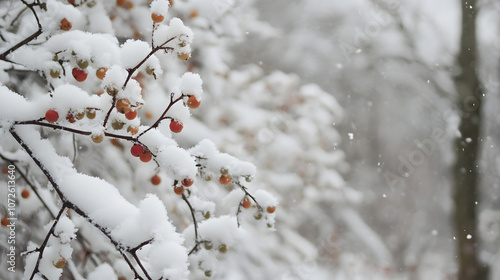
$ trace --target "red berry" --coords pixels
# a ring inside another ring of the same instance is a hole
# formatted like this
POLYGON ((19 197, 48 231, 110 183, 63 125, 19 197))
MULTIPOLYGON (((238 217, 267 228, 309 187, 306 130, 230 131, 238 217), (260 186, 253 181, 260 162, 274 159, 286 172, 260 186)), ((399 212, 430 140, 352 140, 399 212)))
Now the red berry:
POLYGON ((175 133, 179 133, 181 132, 183 128, 183 124, 179 122, 176 120, 172 120, 170 124, 170 130, 175 133))
POLYGON ((124 7, 126 3, 126 0, 117 0, 116 2, 117 6, 124 7))
POLYGON ((224 185, 228 185, 231 181, 231 176, 228 174, 224 175, 222 175, 219 179, 220 184, 224 185))
POLYGON ((71 113, 68 112, 66 116, 66 120, 68 120, 68 122, 73 123, 77 122, 76 121, 75 116, 71 113))
POLYGON ((10 223, 10 220, 6 217, 5 216, 1 218, 1 224, 3 227, 7 227, 10 223))
POLYGON ((148 151, 143 152, 140 156, 140 159, 141 161, 146 163, 150 161, 152 158, 152 156, 150 152, 148 151))
POLYGON ((72 73, 72 74, 74 77, 78 82, 82 82, 86 80, 87 76, 87 74, 84 70, 77 68, 73 68, 72 73))
POLYGON ((267 212, 271 214, 275 212, 276 208, 276 206, 268 206, 267 208, 267 212))
POLYGON ((178 186, 174 187, 174 192, 178 195, 182 195, 184 192, 184 188, 181 186, 178 186))
POLYGON ((21 197, 25 199, 27 199, 30 195, 30 193, 28 189, 23 189, 23 191, 21 193, 21 197))
POLYGON ((189 178, 186 178, 181 181, 183 182, 181 182, 184 187, 190 187, 193 183, 194 181, 193 180, 189 178))
POLYGON ((137 114, 137 111, 131 111, 127 113, 126 112, 125 116, 128 120, 132 120, 136 118, 137 114))
POLYGON ((155 175, 151 178, 151 183, 154 185, 159 185, 161 183, 161 179, 157 174, 155 175))
POLYGON ((187 102, 188 107, 192 109, 196 109, 200 106, 201 102, 197 100, 195 96, 190 96, 187 102))
POLYGON ((131 154, 136 157, 139 157, 142 153, 143 155, 144 150, 142 146, 138 144, 136 144, 132 146, 131 150, 131 154))
POLYGON ((45 115, 45 118, 47 121, 52 123, 57 121, 59 117, 58 113, 54 110, 51 109, 47 111, 45 115))
POLYGON ((242 203, 242 206, 246 209, 250 208, 251 204, 250 199, 249 201, 248 197, 245 196, 245 197, 242 203))

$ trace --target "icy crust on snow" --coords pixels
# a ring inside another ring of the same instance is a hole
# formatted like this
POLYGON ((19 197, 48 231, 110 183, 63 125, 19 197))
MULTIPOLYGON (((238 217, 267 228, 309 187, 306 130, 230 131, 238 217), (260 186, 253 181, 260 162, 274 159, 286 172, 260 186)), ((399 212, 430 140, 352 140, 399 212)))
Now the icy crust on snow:
MULTIPOLYGON (((52 176, 67 200, 86 213, 94 224, 104 228, 117 241, 124 247, 133 248, 146 241, 152 240, 150 244, 146 245, 139 251, 141 260, 145 262, 149 272, 154 279, 165 277, 169 279, 186 279, 188 273, 188 259, 186 249, 182 246, 183 240, 181 235, 175 232, 175 228, 169 220, 164 206, 157 196, 149 194, 141 201, 138 208, 124 198, 115 187, 102 179, 78 173, 68 158, 58 156, 53 147, 49 141, 40 139, 40 134, 32 127, 17 127, 16 131, 52 176)), ((61 230, 68 228, 65 221, 61 226, 61 230)))
POLYGON ((252 179, 255 175, 256 171, 256 167, 251 163, 242 161, 226 153, 222 153, 217 150, 215 145, 211 140, 205 139, 201 141, 196 146, 190 149, 190 154, 196 157, 203 159, 206 165, 207 171, 220 176, 221 169, 226 169, 233 178, 234 179, 240 176, 248 176, 252 179))

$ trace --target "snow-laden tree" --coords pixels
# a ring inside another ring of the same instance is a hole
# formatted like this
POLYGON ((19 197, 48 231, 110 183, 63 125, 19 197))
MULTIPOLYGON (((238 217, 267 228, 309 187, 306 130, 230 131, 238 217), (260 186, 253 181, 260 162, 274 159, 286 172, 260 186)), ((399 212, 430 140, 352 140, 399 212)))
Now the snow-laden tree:
MULTIPOLYGON (((205 137, 213 139, 222 150, 254 163, 259 171, 254 182, 279 197, 280 209, 275 233, 267 236, 266 241, 242 244, 237 259, 224 259, 227 268, 221 277, 231 279, 243 271, 247 279, 274 279, 282 277, 286 279, 309 278, 323 270, 322 265, 330 267, 334 263, 334 272, 349 277, 354 274, 360 276, 384 277, 392 257, 379 237, 357 213, 356 207, 362 200, 360 193, 346 185, 340 173, 349 169, 344 160, 344 154, 340 149, 340 136, 336 129, 342 119, 343 111, 332 96, 315 85, 305 85, 298 76, 277 71, 266 75, 260 65, 239 66, 237 71, 231 70, 238 55, 245 56, 238 49, 241 45, 251 44, 254 38, 261 40, 277 34, 274 29, 256 19, 251 3, 246 1, 237 5, 227 5, 214 15, 200 12, 188 21, 195 35, 191 67, 200 72, 207 90, 203 104, 214 104, 199 109, 194 113, 195 117, 179 137, 193 144, 205 137), (368 256, 353 267, 353 260, 361 260, 364 253, 368 256), (353 241, 362 244, 356 249, 351 251, 353 241)), ((248 239, 260 235, 257 228, 246 227, 248 239)), ((186 17, 194 9, 186 9, 181 16, 186 17)), ((219 196, 215 189, 212 195, 219 196)))
MULTIPOLYGON (((193 32, 188 26, 196 21, 208 31, 214 27, 198 15, 208 6, 199 1, 49 1, 3 1, 0 5, 0 38, 3 42, 0 48, 0 84, 1 156, 4 166, 2 180, 9 188, 2 188, 2 260, 1 279, 171 279, 210 277, 225 270, 217 267, 217 259, 239 253, 241 243, 266 243, 266 238, 258 228, 273 229, 277 200, 267 191, 254 189, 250 183, 255 176, 255 166, 219 151, 211 140, 189 141, 198 133, 188 131, 191 124, 197 129, 207 126, 190 120, 191 111, 197 109, 203 100, 202 81, 193 63, 187 62, 193 53, 193 32), (244 225, 254 229, 260 234, 246 239, 244 225), (4 242, 14 232, 15 244, 4 242), (174 135, 186 132, 188 136, 175 140, 174 135)), ((198 52, 211 49, 208 38, 195 47, 198 52)), ((218 65, 206 63, 203 70, 219 73, 218 65)), ((217 33, 207 32, 209 38, 217 33)), ((209 104, 224 107, 228 104, 209 104)))

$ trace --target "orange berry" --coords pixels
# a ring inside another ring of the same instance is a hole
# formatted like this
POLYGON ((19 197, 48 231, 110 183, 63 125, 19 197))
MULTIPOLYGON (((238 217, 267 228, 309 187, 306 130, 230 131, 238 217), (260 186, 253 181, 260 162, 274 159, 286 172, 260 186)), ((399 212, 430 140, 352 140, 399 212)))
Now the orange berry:
POLYGON ((169 6, 173 6, 174 3, 173 0, 169 0, 169 6))
POLYGON ((125 114, 129 113, 131 111, 130 106, 130 101, 127 99, 121 99, 116 102, 116 108, 120 113, 125 114))
POLYGON ((70 23, 66 18, 63 18, 60 22, 60 29, 61 29, 65 31, 69 31, 72 27, 71 21, 70 23))
POLYGON ((174 187, 174 192, 178 195, 182 195, 184 192, 184 188, 181 186, 178 186, 174 187))
POLYGON ((98 134, 100 135, 92 135, 91 138, 94 143, 101 143, 103 141, 104 137, 102 134, 98 134))
POLYGON ((219 179, 220 184, 224 185, 228 185, 231 181, 231 176, 228 174, 224 175, 221 175, 221 177, 219 179))
POLYGON ((190 13, 190 17, 193 18, 197 17, 198 15, 197 11, 193 11, 190 13))
POLYGON ((94 119, 96 116, 96 111, 94 110, 88 110, 86 113, 87 118, 90 119, 94 119))
POLYGON ((178 53, 178 58, 182 60, 188 60, 190 56, 190 54, 188 53, 180 53, 179 55, 178 53))
POLYGON ((158 186, 161 182, 161 179, 157 174, 155 175, 151 178, 151 183, 156 186, 157 184, 158 186))
POLYGON ((1 218, 1 224, 3 227, 7 227, 10 223, 10 220, 6 217, 5 216, 1 218))
POLYGON ((156 23, 160 23, 164 20, 164 16, 159 14, 153 13, 151 15, 152 20, 156 23))
POLYGON ((96 72, 96 75, 98 79, 103 80, 105 76, 108 69, 104 67, 99 68, 96 72))
POLYGON ((153 118, 153 114, 151 112, 147 111, 144 115, 146 119, 152 119, 153 118))
POLYGON ((194 181, 193 180, 189 178, 186 178, 181 181, 183 182, 181 182, 184 187, 190 187, 193 183, 194 181))
POLYGON ((59 117, 58 113, 54 110, 51 109, 47 111, 45 115, 45 118, 47 121, 52 123, 57 121, 59 117))
POLYGON ((117 6, 123 7, 125 6, 127 1, 125 0, 117 0, 116 3, 117 6))
POLYGON ((243 208, 247 209, 250 208, 251 204, 251 203, 248 197, 245 196, 245 197, 242 203, 243 208))
POLYGON ((76 114, 76 119, 78 120, 82 120, 85 116, 85 112, 81 112, 76 114))
POLYGON ((66 261, 65 258, 61 258, 55 263, 52 264, 56 267, 56 268, 61 269, 66 265, 66 261))
POLYGON ((194 96, 190 96, 187 102, 188 107, 192 109, 196 109, 200 107, 201 102, 197 100, 198 99, 194 96))
POLYGON ((152 158, 152 156, 150 152, 148 151, 143 152, 140 156, 140 159, 141 161, 146 163, 150 161, 152 158))
POLYGON ((111 140, 110 138, 110 143, 114 146, 118 147, 119 148, 123 148, 123 146, 118 139, 112 138, 111 140))
POLYGON ((30 193, 28 189, 23 189, 21 193, 21 197, 25 199, 27 199, 30 195, 30 193))
POLYGON ((125 116, 128 120, 132 120, 136 118, 137 116, 137 111, 131 111, 127 113, 126 112, 125 116))
POLYGON ((268 206, 267 208, 267 212, 271 214, 275 212, 276 210, 276 206, 268 206))
POLYGON ((130 10, 134 8, 134 3, 129 1, 127 1, 124 6, 125 9, 130 10))
POLYGON ((130 126, 127 128, 127 132, 131 133, 132 135, 136 135, 139 131, 139 127, 134 127, 130 126))

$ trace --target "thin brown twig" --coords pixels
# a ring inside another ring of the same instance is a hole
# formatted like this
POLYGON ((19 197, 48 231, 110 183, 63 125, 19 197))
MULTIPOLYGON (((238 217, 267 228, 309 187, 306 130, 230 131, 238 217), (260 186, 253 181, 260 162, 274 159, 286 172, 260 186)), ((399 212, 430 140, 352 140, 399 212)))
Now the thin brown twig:
POLYGON ((66 208, 66 207, 63 203, 63 205, 55 219, 53 223, 44 240, 40 246, 36 251, 38 251, 39 252, 36 264, 31 275, 30 280, 33 280, 35 276, 39 272, 39 267, 44 251, 51 236, 54 232, 56 226, 63 213, 65 212, 66 208))
POLYGON ((33 7, 35 3, 31 4, 26 3, 24 0, 21 0, 32 12, 34 15, 37 22, 38 28, 38 30, 31 35, 26 38, 22 41, 12 47, 0 55, 0 60, 4 60, 5 61, 10 62, 6 57, 13 52, 24 45, 28 44, 31 41, 38 37, 38 36, 42 34, 42 27, 41 25, 37 14, 33 7))
POLYGON ((170 102, 162 114, 157 120, 154 124, 144 131, 137 136, 137 138, 139 138, 150 130, 159 126, 159 125, 165 118, 165 116, 173 105, 183 99, 186 96, 183 94, 181 94, 181 96, 174 100, 173 98, 174 94, 173 91, 170 95, 170 102))

